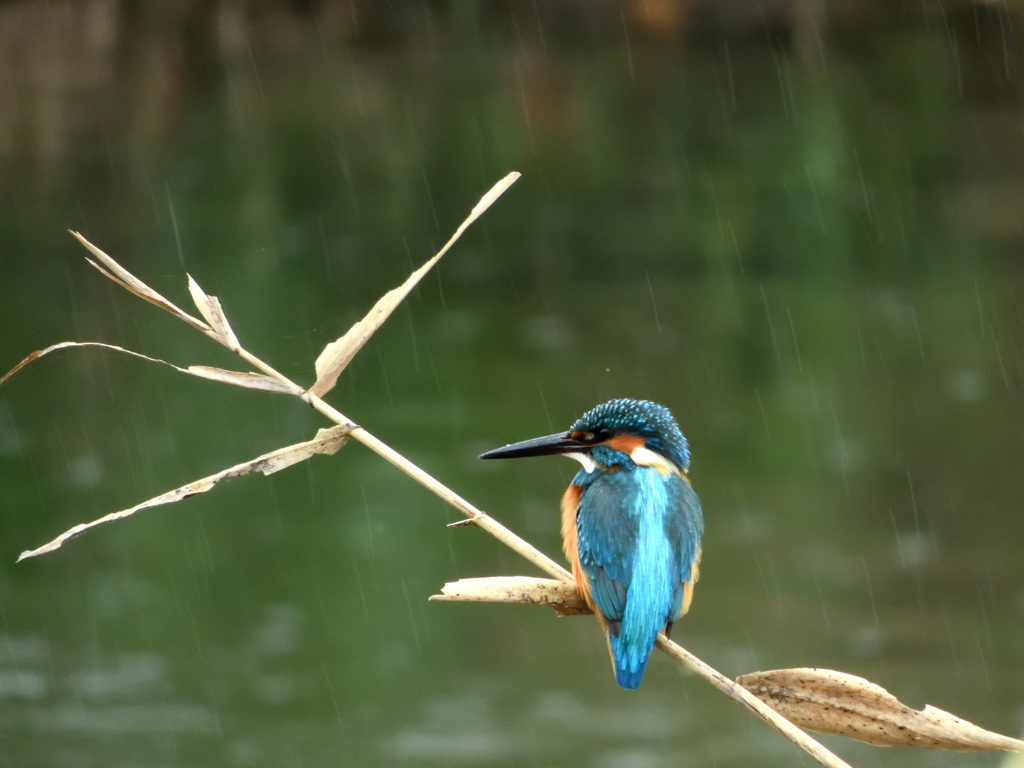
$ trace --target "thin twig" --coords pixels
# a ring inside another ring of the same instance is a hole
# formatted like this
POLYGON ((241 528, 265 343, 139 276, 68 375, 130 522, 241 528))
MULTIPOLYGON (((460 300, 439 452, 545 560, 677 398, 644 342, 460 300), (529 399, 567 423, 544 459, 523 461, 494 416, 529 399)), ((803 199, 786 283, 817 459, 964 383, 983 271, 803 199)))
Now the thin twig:
POLYGON ((292 388, 316 410, 334 423, 351 427, 349 437, 363 444, 463 514, 471 522, 548 574, 557 578, 572 580, 571 573, 539 550, 449 488, 366 430, 353 422, 335 408, 317 396, 307 392, 271 366, 240 347, 237 354, 256 369, 278 380, 286 386, 292 388))
POLYGON ((660 633, 656 645, 659 649, 691 670, 739 704, 773 727, 822 764, 831 768, 852 768, 848 764, 825 747, 741 686, 660 633))

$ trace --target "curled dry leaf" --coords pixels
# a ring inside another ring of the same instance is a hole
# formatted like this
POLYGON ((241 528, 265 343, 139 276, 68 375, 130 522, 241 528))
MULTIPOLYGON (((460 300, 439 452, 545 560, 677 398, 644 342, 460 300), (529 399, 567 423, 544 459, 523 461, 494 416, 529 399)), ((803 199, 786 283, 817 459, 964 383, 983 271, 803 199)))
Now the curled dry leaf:
POLYGON ((48 354, 62 349, 94 347, 108 349, 140 359, 166 366, 183 373, 240 387, 280 394, 300 394, 301 390, 296 387, 262 374, 238 372, 204 366, 191 366, 187 368, 180 367, 161 359, 149 356, 111 344, 99 342, 76 342, 66 341, 33 352, 0 378, 0 386, 35 360, 48 354))
POLYGON ((1024 749, 1024 742, 985 730, 937 708, 927 706, 922 710, 915 710, 903 704, 885 689, 862 678, 833 670, 798 668, 753 673, 739 677, 736 681, 778 712, 800 726, 821 733, 845 736, 879 746, 905 745, 957 751, 1019 751, 1024 749))
POLYGON ((340 374, 360 349, 422 278, 445 254, 469 226, 521 175, 517 171, 509 174, 496 184, 481 199, 453 235, 439 252, 409 276, 403 284, 385 294, 362 319, 355 323, 343 336, 327 345, 315 361, 317 380, 309 390, 311 394, 321 397, 334 387, 340 374))
POLYGON ((190 372, 161 359, 155 358, 114 345, 100 342, 79 342, 65 341, 50 346, 44 349, 35 351, 30 354, 0 378, 0 386, 32 362, 50 353, 64 349, 94 347, 112 350, 140 359, 167 366, 184 373, 190 372))
POLYGON ((355 323, 343 336, 327 345, 315 361, 317 380, 309 390, 311 394, 321 397, 334 387, 340 374, 356 354, 428 270, 435 264, 439 257, 435 256, 414 273, 400 286, 386 293, 373 307, 365 317, 355 323))
POLYGON ((519 576, 470 578, 444 584, 441 594, 429 597, 433 601, 462 601, 534 604, 551 606, 559 615, 575 615, 592 613, 577 592, 574 584, 570 581, 519 576))
POLYGON ((130 516, 143 509, 180 501, 190 496, 208 491, 223 479, 241 476, 257 472, 267 475, 274 473, 317 454, 333 454, 343 446, 355 425, 348 424, 319 430, 315 439, 276 450, 177 488, 124 510, 114 512, 92 521, 74 526, 50 542, 35 549, 22 552, 17 561, 56 550, 67 540, 93 527, 130 516))
POLYGON ((302 389, 289 382, 284 382, 266 375, 248 372, 238 372, 213 367, 193 365, 185 369, 177 369, 198 377, 246 388, 278 394, 297 395, 302 395, 302 389))
POLYGON ((207 294, 190 275, 187 275, 189 290, 195 304, 200 313, 209 325, 218 341, 233 351, 237 351, 241 346, 230 325, 217 297, 207 294))
POLYGON ((71 231, 72 235, 88 250, 95 256, 98 261, 88 260, 97 270, 123 287, 143 299, 173 314, 190 325, 208 335, 212 334, 211 328, 201 321, 187 313, 165 298, 116 262, 113 258, 95 246, 78 232, 71 231))

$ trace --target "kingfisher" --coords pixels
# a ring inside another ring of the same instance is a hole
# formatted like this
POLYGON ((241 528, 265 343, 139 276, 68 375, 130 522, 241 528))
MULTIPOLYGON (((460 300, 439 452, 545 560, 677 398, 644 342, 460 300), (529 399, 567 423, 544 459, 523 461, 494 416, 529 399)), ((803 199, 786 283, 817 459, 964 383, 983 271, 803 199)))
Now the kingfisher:
POLYGON ((673 623, 688 610, 699 571, 703 520, 700 502, 689 480, 690 453, 688 443, 668 408, 646 400, 614 399, 587 411, 565 432, 515 443, 481 454, 480 459, 510 458, 562 454, 578 461, 582 466, 561 499, 563 548, 570 563, 577 590, 599 620, 605 632, 617 683, 625 689, 636 689, 641 682, 659 631, 671 632, 673 623))

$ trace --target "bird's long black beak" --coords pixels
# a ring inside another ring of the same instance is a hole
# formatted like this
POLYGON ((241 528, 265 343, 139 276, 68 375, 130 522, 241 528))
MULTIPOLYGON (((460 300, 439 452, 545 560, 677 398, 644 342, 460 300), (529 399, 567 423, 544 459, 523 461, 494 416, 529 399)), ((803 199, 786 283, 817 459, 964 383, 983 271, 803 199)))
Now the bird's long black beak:
POLYGON ((590 446, 571 437, 571 433, 566 432, 528 440, 508 445, 482 454, 479 458, 484 459, 499 459, 562 454, 587 450, 590 446))

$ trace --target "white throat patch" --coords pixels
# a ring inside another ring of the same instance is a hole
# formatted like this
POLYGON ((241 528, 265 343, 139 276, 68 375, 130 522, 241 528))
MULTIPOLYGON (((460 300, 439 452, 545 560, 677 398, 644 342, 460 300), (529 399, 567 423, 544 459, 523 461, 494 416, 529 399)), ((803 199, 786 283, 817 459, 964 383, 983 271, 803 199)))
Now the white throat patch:
POLYGON ((679 474, 678 468, 662 455, 643 446, 639 446, 630 451, 630 457, 637 465, 656 469, 661 475, 666 476, 673 473, 679 474))
POLYGON ((562 455, 578 461, 582 464, 584 471, 588 473, 592 473, 597 469, 597 465, 594 459, 587 453, 568 452, 562 455))

